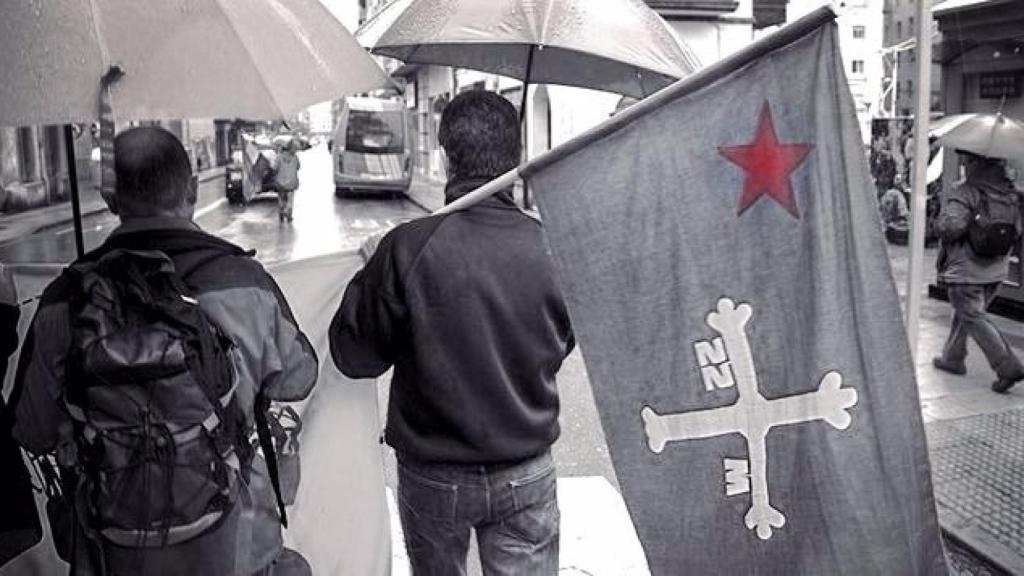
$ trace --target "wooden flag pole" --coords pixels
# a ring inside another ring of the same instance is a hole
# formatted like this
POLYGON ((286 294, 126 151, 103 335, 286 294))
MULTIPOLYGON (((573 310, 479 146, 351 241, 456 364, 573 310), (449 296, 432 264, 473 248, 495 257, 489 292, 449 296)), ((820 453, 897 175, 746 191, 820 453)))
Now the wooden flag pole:
POLYGON ((917 2, 916 84, 915 103, 913 170, 910 213, 911 219, 909 244, 910 248, 909 271, 907 282, 905 324, 912 357, 917 358, 918 333, 923 281, 923 266, 926 220, 927 180, 926 176, 929 157, 928 127, 930 118, 932 43, 932 11, 930 2, 917 2))
POLYGON ((564 143, 539 155, 436 211, 437 215, 465 209, 498 191, 513 185, 518 178, 528 176, 555 162, 572 154, 592 143, 606 137, 666 104, 703 88, 719 80, 754 61, 764 54, 780 48, 796 41, 836 18, 835 12, 828 6, 823 6, 723 59, 667 87, 612 116, 607 120, 564 143))

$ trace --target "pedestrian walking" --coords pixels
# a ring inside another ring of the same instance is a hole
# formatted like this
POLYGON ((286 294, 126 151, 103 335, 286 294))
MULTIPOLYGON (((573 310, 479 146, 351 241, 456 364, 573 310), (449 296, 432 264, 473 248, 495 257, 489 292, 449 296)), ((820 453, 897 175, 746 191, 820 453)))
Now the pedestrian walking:
POLYGON ((62 498, 47 505, 63 512, 50 514, 56 547, 78 574, 216 575, 285 573, 279 566, 304 566, 282 547, 281 524, 285 519, 271 446, 261 441, 263 457, 255 452, 249 436, 267 431, 266 413, 271 401, 296 401, 308 396, 317 378, 317 358, 275 283, 250 253, 204 232, 192 221, 197 188, 184 147, 171 133, 153 126, 125 130, 114 140, 116 188, 108 203, 122 223, 101 246, 75 262, 45 289, 23 346, 14 392, 14 437, 27 451, 40 456, 54 453, 61 472, 62 498))
POLYGON ((279 221, 293 221, 292 209, 294 192, 299 186, 298 172, 300 168, 300 162, 297 156, 298 142, 297 138, 293 138, 286 143, 280 145, 273 163, 275 189, 278 195, 279 213, 279 221))
POLYGON ((1007 278, 1010 251, 1018 243, 1021 230, 1020 195, 1006 175, 1005 161, 957 150, 966 175, 966 179, 943 198, 936 226, 942 244, 938 260, 939 277, 947 286, 949 299, 954 312, 951 330, 941 354, 933 359, 933 365, 940 370, 960 375, 966 374, 967 338, 972 337, 984 353, 997 378, 991 389, 1003 394, 1024 377, 1024 367, 1003 335, 987 315, 986 308, 994 298, 1001 282, 1007 278))
MULTIPOLYGON (((549 447, 559 437, 556 373, 574 344, 568 316, 545 243, 542 224, 517 208, 509 188, 467 209, 406 222, 386 234, 364 268, 351 280, 329 331, 333 359, 342 373, 355 378, 377 377, 394 366, 385 438, 397 453, 400 516, 414 574, 464 574, 470 531, 475 530, 484 574, 554 575, 558 569, 559 513, 556 497, 556 474, 549 447)), ((447 158, 449 179, 444 193, 447 204, 519 164, 521 149, 519 123, 515 108, 501 96, 484 90, 461 93, 443 110, 438 137, 447 158)))

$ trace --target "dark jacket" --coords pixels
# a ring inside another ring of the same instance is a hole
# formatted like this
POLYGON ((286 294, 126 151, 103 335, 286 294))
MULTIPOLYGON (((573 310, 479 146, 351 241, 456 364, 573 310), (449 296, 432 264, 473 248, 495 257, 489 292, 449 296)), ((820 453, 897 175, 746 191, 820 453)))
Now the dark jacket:
MULTIPOLYGON (((111 249, 161 250, 171 257, 180 276, 192 290, 202 309, 229 335, 239 351, 236 367, 240 380, 236 393, 252 425, 254 397, 259 390, 272 400, 293 401, 304 399, 313 388, 318 374, 316 354, 307 339, 299 329, 279 288, 259 263, 240 248, 207 234, 185 219, 156 219, 146 222, 129 223, 116 230, 103 245, 82 258, 93 261, 111 249)), ((58 442, 58 429, 68 420, 60 399, 71 340, 69 302, 78 289, 74 279, 65 273, 45 288, 21 353, 13 398, 16 420, 13 434, 23 447, 33 453, 49 453, 58 442)), ((262 459, 255 459, 243 502, 251 503, 253 513, 241 517, 252 525, 239 526, 240 534, 251 535, 251 542, 239 537, 239 549, 250 549, 253 554, 243 572, 251 573, 268 564, 281 549, 281 536, 275 500, 262 459)))
MULTIPOLYGON (((480 463, 511 462, 539 454, 558 438, 558 396, 554 377, 574 345, 569 320, 540 223, 517 208, 506 191, 465 210, 418 219, 401 225, 386 235, 367 264, 351 281, 330 327, 331 352, 337 367, 353 378, 377 377, 394 365, 385 438, 401 457, 431 462, 480 463)), ((450 199, 482 183, 470 182, 447 191, 450 199)))
MULTIPOLYGON (((19 448, 11 436, 12 419, 0 394, 0 507, 3 511, 0 515, 0 567, 37 543, 41 538, 42 534, 30 477, 19 448)), ((7 369, 8 357, 17 349, 18 337, 17 328, 20 312, 17 306, 0 304, 0 383, 7 369)))
POLYGON ((937 231, 942 243, 937 262, 940 279, 949 284, 988 284, 1001 282, 1007 278, 1009 266, 1009 256, 980 257, 971 248, 966 238, 971 221, 978 209, 981 194, 987 194, 994 197, 1019 195, 1010 181, 1000 174, 974 175, 956 186, 943 197, 942 206, 936 224, 937 231))

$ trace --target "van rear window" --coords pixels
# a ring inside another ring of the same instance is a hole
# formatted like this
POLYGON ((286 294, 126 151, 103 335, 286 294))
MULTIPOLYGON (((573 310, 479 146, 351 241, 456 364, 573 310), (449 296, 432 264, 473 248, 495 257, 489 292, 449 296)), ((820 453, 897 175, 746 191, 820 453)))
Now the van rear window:
POLYGON ((401 153, 404 148, 404 138, 403 113, 399 111, 366 111, 350 110, 346 133, 346 150, 354 152, 379 153, 401 153))

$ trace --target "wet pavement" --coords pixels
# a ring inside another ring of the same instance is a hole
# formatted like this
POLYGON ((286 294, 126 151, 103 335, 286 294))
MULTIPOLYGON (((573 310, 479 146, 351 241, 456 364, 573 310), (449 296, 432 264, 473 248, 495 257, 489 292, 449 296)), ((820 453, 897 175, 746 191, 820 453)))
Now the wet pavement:
MULTIPOLYGON (((222 201, 208 203, 210 209, 200 211, 196 221, 207 231, 246 248, 255 248, 259 258, 265 265, 357 248, 367 236, 401 222, 424 214, 424 209, 403 198, 368 197, 335 199, 330 155, 323 145, 301 153, 300 189, 296 191, 293 223, 280 223, 277 218, 276 197, 268 194, 259 196, 247 206, 234 206, 222 201)), ((7 263, 68 263, 75 257, 74 233, 69 221, 42 229, 37 233, 16 238, 0 245, 0 261, 7 263)), ((97 247, 118 224, 118 218, 106 210, 86 217, 83 222, 86 249, 97 247)), ((212 179, 201 184, 200 196, 222 197, 223 179, 212 179)))

